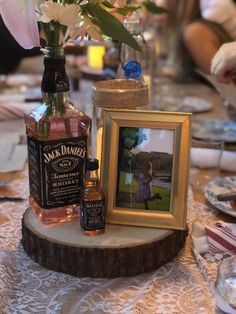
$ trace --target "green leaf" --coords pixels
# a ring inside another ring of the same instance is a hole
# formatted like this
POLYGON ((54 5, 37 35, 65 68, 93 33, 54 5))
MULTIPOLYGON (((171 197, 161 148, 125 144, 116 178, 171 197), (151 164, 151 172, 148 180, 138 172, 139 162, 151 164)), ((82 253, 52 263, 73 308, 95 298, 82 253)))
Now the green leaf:
POLYGON ((61 0, 59 1, 54 1, 57 2, 64 4, 62 5, 69 4, 77 4, 78 1, 72 0, 61 0))
MULTIPOLYGON (((140 9, 140 5, 139 7, 134 7, 130 6, 128 7, 116 8, 116 11, 120 14, 124 16, 125 16, 129 13, 132 12, 130 13, 137 11, 137 9, 140 9)), ((115 8, 111 3, 106 0, 105 0, 101 3, 104 5, 108 8, 115 8)))
POLYGON ((103 3, 102 4, 109 8, 114 8, 114 7, 109 1, 105 0, 101 2, 103 3))
POLYGON ((150 12, 154 14, 159 14, 168 13, 170 12, 166 9, 162 7, 156 6, 155 3, 148 1, 144 2, 143 4, 149 12, 150 12))
POLYGON ((140 7, 125 7, 123 8, 118 8, 116 9, 118 13, 124 16, 126 16, 128 13, 138 11, 136 10, 142 8, 140 7))
POLYGON ((94 21, 100 28, 104 35, 105 35, 112 38, 112 39, 117 40, 126 44, 133 48, 133 49, 141 51, 141 48, 133 37, 128 31, 116 18, 100 7, 93 3, 90 2, 83 6, 89 14, 93 17, 94 21))

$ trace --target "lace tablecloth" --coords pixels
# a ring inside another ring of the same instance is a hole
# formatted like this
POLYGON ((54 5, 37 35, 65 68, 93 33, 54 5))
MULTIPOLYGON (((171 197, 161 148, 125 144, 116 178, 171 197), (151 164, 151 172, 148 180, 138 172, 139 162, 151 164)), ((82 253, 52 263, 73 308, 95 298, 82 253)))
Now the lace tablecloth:
MULTIPOLYGON (((215 313, 214 298, 212 283, 203 276, 192 252, 190 237, 188 237, 184 249, 170 262, 153 272, 127 278, 105 279, 78 278, 66 274, 53 272, 40 266, 29 258, 24 251, 21 244, 21 219, 24 211, 28 204, 27 199, 22 203, 16 203, 4 202, 0 203, 0 313, 49 313, 64 313, 69 314, 76 313, 130 313, 161 314, 165 313, 198 314, 215 313)), ((196 220, 203 222, 215 220, 217 213, 203 204, 193 201, 191 194, 189 192, 188 217, 188 225, 191 231, 191 221, 196 220)), ((27 170, 8 184, 14 191, 15 195, 28 195, 27 170)))

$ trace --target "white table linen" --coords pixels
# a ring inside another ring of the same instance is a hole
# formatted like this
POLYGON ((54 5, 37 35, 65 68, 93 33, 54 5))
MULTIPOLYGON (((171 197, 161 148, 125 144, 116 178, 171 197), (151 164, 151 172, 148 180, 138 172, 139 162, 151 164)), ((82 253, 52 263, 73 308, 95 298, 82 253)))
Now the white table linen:
MULTIPOLYGON (((201 314, 214 313, 214 294, 211 287, 199 271, 198 265, 192 254, 190 237, 188 237, 184 249, 180 251, 178 256, 168 263, 153 272, 127 278, 103 279, 79 278, 64 274, 51 271, 40 266, 29 258, 24 251, 20 242, 21 238, 21 220, 23 212, 28 205, 27 201, 20 203, 12 203, 8 202, 0 203, 0 292, 1 298, 0 313, 64 313, 68 314, 77 313, 117 313, 174 314, 179 313, 183 314, 196 313, 201 314)), ((213 212, 202 204, 194 203, 190 193, 188 209, 188 225, 191 230, 192 221, 198 219, 206 221, 215 219, 213 212)), ((20 179, 16 179, 10 183, 16 194, 28 195, 27 176, 26 170, 20 179)))

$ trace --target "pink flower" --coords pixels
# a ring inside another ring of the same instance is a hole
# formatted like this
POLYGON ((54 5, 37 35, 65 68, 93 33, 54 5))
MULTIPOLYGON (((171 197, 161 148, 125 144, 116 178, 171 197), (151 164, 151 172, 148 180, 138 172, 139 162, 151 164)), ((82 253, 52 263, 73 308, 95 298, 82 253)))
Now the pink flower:
POLYGON ((35 10, 35 0, 0 0, 0 13, 5 24, 8 29, 18 43, 24 48, 29 49, 33 47, 37 47, 40 46, 39 36, 39 32, 37 22, 35 10))

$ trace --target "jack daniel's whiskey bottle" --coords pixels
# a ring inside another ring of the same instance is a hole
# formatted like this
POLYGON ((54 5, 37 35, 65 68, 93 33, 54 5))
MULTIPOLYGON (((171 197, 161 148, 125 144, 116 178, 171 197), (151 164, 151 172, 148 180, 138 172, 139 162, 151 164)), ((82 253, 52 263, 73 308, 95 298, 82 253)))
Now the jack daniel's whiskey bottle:
POLYGON ((46 224, 68 221, 79 216, 80 191, 83 182, 84 168, 84 164, 87 157, 87 145, 90 128, 90 118, 80 111, 70 102, 69 95, 69 84, 65 69, 65 62, 64 49, 61 47, 50 47, 45 49, 44 63, 45 67, 42 82, 42 87, 43 103, 30 112, 25 118, 28 141, 29 184, 30 188, 30 205, 35 212, 41 219, 46 224))
POLYGON ((100 181, 98 176, 98 172, 99 164, 97 159, 89 158, 86 163, 86 172, 84 180, 84 186, 81 192, 81 208, 80 223, 84 234, 88 236, 93 236, 101 234, 105 232, 105 223, 104 200, 104 196, 100 186, 100 181))

